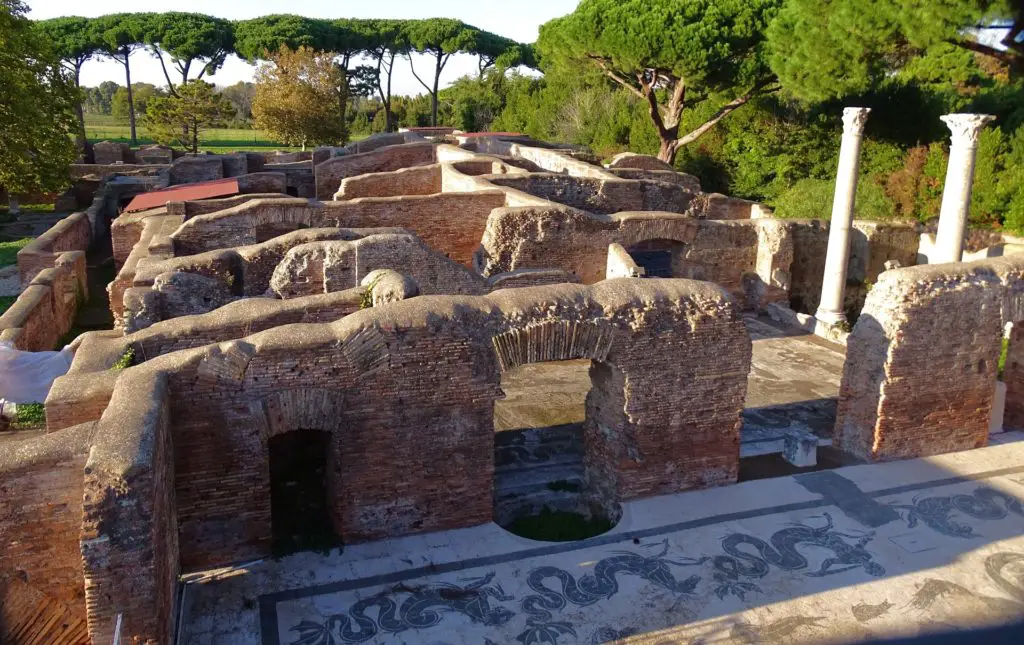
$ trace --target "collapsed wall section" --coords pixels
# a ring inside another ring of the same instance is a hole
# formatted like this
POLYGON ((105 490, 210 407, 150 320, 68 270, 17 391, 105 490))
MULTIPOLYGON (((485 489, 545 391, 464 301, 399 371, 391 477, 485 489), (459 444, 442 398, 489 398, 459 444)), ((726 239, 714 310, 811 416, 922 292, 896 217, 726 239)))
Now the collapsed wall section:
POLYGON ((478 247, 491 211, 505 205, 505 196, 500 190, 464 193, 446 193, 422 196, 364 198, 347 201, 312 204, 304 200, 253 201, 231 209, 192 218, 171 235, 177 255, 189 255, 226 247, 254 244, 300 228, 313 227, 365 228, 396 227, 410 230, 431 247, 443 251, 452 259, 471 267, 473 254, 478 247))
MULTIPOLYGON (((932 265, 898 269, 883 273, 870 293, 847 343, 847 356, 841 385, 835 432, 836 443, 843 449, 865 459, 882 460, 919 457, 980 447, 987 443, 1001 344, 1005 288, 1001 283, 994 261, 964 264, 932 265)), ((1018 266, 1009 261, 1002 267, 1018 266)))

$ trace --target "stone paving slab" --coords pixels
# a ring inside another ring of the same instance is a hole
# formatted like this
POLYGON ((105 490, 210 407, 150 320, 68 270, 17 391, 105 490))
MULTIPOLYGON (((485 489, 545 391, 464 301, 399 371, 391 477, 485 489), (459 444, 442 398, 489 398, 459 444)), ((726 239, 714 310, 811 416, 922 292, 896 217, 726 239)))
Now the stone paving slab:
POLYGON ((840 643, 954 627, 973 627, 1024 620, 1024 446, 1018 435, 989 448, 921 460, 845 468, 625 503, 623 520, 610 533, 577 543, 540 543, 516 537, 493 525, 356 545, 328 555, 306 554, 189 576, 185 586, 180 643, 187 644, 339 645, 345 643, 454 644, 728 643, 840 643))

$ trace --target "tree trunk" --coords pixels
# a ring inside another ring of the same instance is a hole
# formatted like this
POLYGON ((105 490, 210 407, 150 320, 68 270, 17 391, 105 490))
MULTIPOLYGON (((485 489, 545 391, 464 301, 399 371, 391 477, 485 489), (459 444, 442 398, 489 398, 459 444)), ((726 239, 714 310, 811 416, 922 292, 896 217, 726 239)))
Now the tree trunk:
POLYGON ((388 74, 386 90, 386 97, 383 101, 385 112, 385 132, 392 132, 395 130, 394 117, 391 109, 392 103, 391 99, 392 89, 392 72, 395 58, 395 54, 391 52, 390 63, 388 70, 388 74))
POLYGON ((659 160, 663 161, 671 165, 674 165, 675 158, 679 149, 678 140, 671 138, 661 138, 659 152, 657 156, 659 160))
POLYGON ((133 148, 137 145, 136 122, 133 97, 133 93, 131 81, 129 59, 130 52, 126 47, 123 51, 124 63, 126 74, 126 86, 128 105, 130 133, 130 144, 133 148))
POLYGON ((16 216, 20 214, 20 202, 18 197, 14 193, 9 193, 8 196, 9 214, 16 216))
POLYGON ((438 103, 439 79, 443 68, 442 61, 442 53, 438 52, 436 60, 435 73, 432 96, 432 127, 438 127, 438 103))
POLYGON ((79 94, 78 98, 75 102, 75 112, 78 125, 78 131, 76 137, 76 145, 83 160, 88 161, 86 158, 87 152, 87 138, 82 101, 80 81, 80 65, 75 67, 74 81, 76 90, 79 94))
POLYGON ((192 128, 192 153, 197 155, 198 151, 198 135, 199 125, 197 121, 193 121, 192 128))

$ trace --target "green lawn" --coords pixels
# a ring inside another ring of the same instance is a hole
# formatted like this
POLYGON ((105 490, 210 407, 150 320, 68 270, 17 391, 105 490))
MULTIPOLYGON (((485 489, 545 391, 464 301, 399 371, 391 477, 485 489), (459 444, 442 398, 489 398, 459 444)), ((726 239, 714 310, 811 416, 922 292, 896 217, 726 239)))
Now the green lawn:
POLYGON ((33 238, 24 238, 19 240, 0 242, 0 267, 11 265, 16 263, 16 259, 18 251, 32 241, 33 238))
MULTIPOLYGON (((241 150, 257 150, 261 149, 294 151, 300 148, 283 145, 274 141, 263 132, 251 129, 229 128, 208 129, 201 133, 200 149, 207 151, 219 153, 241 150)), ((94 143, 102 140, 130 142, 130 129, 128 125, 110 116, 86 115, 86 130, 89 141, 94 143)), ((138 145, 143 145, 155 143, 147 134, 146 126, 139 122, 136 129, 138 145)))

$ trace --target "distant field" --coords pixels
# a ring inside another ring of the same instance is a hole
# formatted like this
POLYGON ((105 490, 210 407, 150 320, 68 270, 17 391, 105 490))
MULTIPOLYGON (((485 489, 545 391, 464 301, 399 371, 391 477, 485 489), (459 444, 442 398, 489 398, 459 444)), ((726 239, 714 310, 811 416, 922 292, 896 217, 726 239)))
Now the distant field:
MULTIPOLYGON (((260 149, 281 150, 296 150, 300 148, 285 146, 275 141, 259 130, 222 128, 205 130, 201 134, 200 149, 212 152, 226 152, 238 150, 256 150, 260 149)), ((130 127, 110 116, 86 115, 86 132, 90 143, 106 140, 113 141, 130 142, 130 127)), ((142 145, 156 143, 147 134, 146 127, 138 123, 136 130, 138 143, 142 145)))

